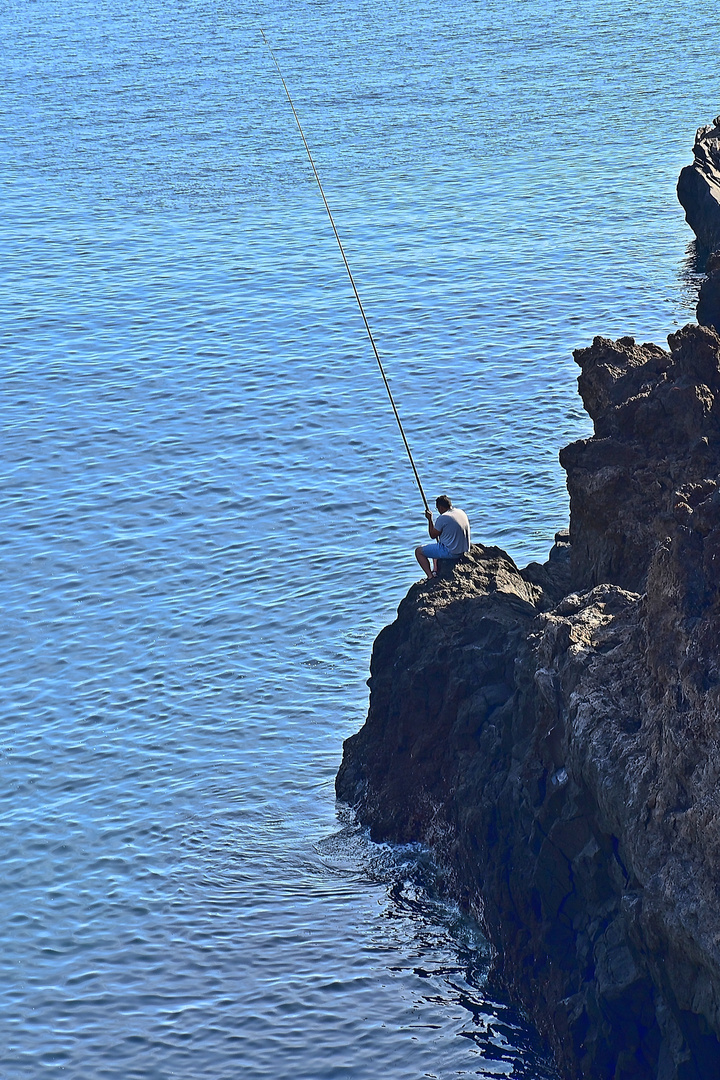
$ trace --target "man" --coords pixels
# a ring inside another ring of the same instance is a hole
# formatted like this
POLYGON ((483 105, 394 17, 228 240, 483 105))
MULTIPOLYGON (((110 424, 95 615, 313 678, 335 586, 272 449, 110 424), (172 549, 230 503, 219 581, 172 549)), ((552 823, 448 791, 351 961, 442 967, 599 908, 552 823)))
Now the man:
POLYGON ((436 542, 418 546, 415 550, 415 557, 429 580, 436 576, 436 572, 431 569, 430 559, 447 558, 456 559, 469 550, 471 541, 469 520, 462 510, 453 507, 450 499, 442 494, 436 501, 438 515, 434 525, 432 512, 426 509, 425 514, 428 521, 428 530, 430 538, 436 542))

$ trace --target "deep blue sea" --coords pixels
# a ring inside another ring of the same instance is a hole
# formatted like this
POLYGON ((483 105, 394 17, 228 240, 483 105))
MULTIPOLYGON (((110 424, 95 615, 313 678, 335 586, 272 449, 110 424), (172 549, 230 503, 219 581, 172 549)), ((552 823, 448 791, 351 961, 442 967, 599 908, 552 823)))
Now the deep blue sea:
POLYGON ((519 563, 545 556, 568 511, 558 448, 590 431, 576 392, 572 350, 599 334, 659 341, 694 315, 692 240, 673 190, 698 128, 720 112, 719 27, 715 3, 521 0, 231 2, 222 0, 4 0, 0 5, 0 250, 2 465, 0 1060, 1 1080, 261 1080, 403 1080, 498 1077, 550 1080, 554 1074, 529 1023, 487 983, 489 951, 478 929, 436 893, 432 863, 422 850, 373 847, 333 796, 343 740, 364 722, 371 643, 418 574, 411 549, 426 536, 421 505, 329 224, 260 26, 274 49, 309 140, 430 498, 444 490, 470 514, 476 539, 505 546, 519 563))

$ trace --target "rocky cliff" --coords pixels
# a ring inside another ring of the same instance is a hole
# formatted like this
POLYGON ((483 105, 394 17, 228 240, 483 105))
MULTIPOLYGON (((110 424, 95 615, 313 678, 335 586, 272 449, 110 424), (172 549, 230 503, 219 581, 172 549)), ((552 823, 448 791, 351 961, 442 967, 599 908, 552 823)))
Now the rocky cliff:
POLYGON ((678 197, 686 212, 686 220, 697 236, 698 245, 703 258, 720 246, 720 116, 711 123, 698 129, 693 150, 694 162, 681 171, 677 187, 678 197))
POLYGON ((376 839, 429 843, 443 862, 453 891, 480 915, 498 951, 497 975, 527 1008, 550 1041, 565 1077, 599 1080, 708 1080, 720 1076, 720 629, 720 336, 710 327, 688 326, 669 338, 669 348, 596 338, 591 347, 576 352, 581 397, 594 423, 594 435, 561 451, 571 499, 570 534, 559 534, 547 564, 518 569, 500 549, 475 546, 450 580, 414 586, 373 648, 368 722, 347 744, 337 780, 337 797, 352 804, 376 839))

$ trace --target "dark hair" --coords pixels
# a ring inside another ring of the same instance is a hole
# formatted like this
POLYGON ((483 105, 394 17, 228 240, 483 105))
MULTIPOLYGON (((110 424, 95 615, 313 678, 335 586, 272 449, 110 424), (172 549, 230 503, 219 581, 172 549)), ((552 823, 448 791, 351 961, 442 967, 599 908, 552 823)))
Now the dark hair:
POLYGON ((449 497, 445 495, 440 495, 436 500, 436 508, 442 512, 448 510, 452 508, 452 503, 449 497))

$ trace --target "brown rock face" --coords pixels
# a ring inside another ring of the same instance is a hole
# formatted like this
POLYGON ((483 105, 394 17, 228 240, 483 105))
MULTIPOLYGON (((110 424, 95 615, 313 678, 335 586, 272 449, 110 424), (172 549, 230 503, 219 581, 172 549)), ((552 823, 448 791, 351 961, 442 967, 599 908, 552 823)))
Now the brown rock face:
POLYGON ((669 337, 670 353, 653 344, 637 346, 631 337, 614 342, 597 337, 590 348, 577 350, 574 356, 582 371, 577 384, 585 407, 595 424, 594 438, 577 442, 562 450, 559 460, 566 470, 571 501, 572 587, 578 589, 609 581, 633 590, 643 590, 651 553, 671 529, 675 493, 682 484, 717 475, 720 456, 716 443, 720 429, 720 370, 718 366, 720 339, 712 328, 688 326, 669 337))
POLYGON ((548 563, 519 570, 501 550, 475 547, 450 580, 411 588, 394 623, 379 635, 372 655, 370 712, 364 728, 347 742, 337 784, 338 797, 353 804, 377 840, 424 841, 434 848, 457 895, 479 914, 498 949, 497 975, 526 1006, 549 1039, 567 1080, 711 1080, 720 1075, 720 340, 710 328, 689 326, 669 338, 670 349, 600 338, 578 354, 580 394, 595 424, 595 435, 562 451, 571 497, 570 540, 561 533, 548 563))
POLYGON ((720 116, 713 123, 698 129, 693 150, 694 159, 693 164, 686 167, 680 173, 677 188, 678 199, 686 212, 686 220, 696 235, 699 247, 706 254, 720 247, 720 116))

